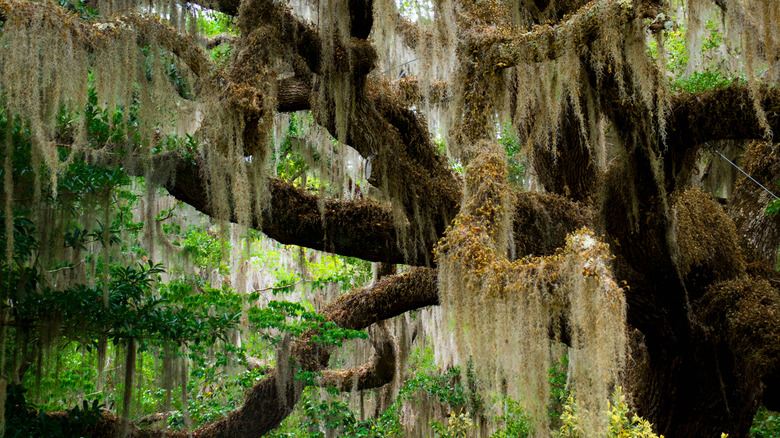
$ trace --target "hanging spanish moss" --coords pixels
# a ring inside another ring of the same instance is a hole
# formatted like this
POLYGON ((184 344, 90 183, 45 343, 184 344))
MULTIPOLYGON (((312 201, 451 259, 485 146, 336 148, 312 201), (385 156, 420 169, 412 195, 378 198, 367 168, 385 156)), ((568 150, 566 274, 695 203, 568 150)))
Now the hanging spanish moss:
POLYGON ((780 15, 780 5, 771 0, 761 0, 747 3, 732 1, 724 2, 721 7, 722 18, 726 25, 724 43, 729 53, 739 53, 738 57, 744 64, 739 66, 746 79, 753 101, 753 109, 767 137, 772 135, 761 100, 760 82, 769 82, 777 78, 779 73, 777 63, 780 58, 780 42, 775 31, 777 27, 777 19, 780 15))
POLYGON ((133 397, 134 385, 136 378, 136 344, 133 338, 127 340, 124 350, 125 354, 124 363, 124 387, 122 395, 122 431, 120 436, 127 436, 129 430, 131 419, 133 412, 133 397))
POLYGON ((180 377, 181 399, 183 412, 184 424, 183 426, 189 431, 190 435, 192 434, 191 430, 192 424, 189 409, 189 396, 187 387, 188 377, 188 366, 186 352, 186 346, 182 346, 181 356, 179 361, 180 367, 180 377))
POLYGON ((418 66, 419 87, 423 100, 422 105, 426 113, 437 114, 429 119, 429 130, 433 133, 447 139, 452 122, 456 117, 454 109, 457 105, 449 105, 445 107, 436 103, 436 85, 441 83, 454 84, 457 55, 457 8, 455 2, 448 0, 437 0, 432 3, 432 20, 428 21, 423 16, 417 20, 420 25, 419 38, 414 47, 414 51, 418 66))
MULTIPOLYGON (((10 122, 7 122, 4 144, 4 155, 5 155, 3 176, 4 180, 4 200, 3 211, 5 220, 4 235, 5 233, 6 246, 4 249, 5 260, 10 264, 13 259, 14 243, 13 198, 14 200, 13 161, 14 149, 11 135, 10 122)), ((8 291, 1 291, 5 295, 8 291)))
POLYGON ((169 343, 164 343, 162 351, 162 365, 161 386, 165 392, 163 404, 164 419, 163 423, 168 429, 168 416, 172 409, 173 398, 173 394, 179 375, 179 370, 178 361, 180 360, 177 349, 169 343))
POLYGON ((276 383, 279 396, 279 403, 285 405, 289 402, 288 395, 292 385, 294 385, 295 373, 294 367, 295 365, 292 361, 290 354, 291 343, 292 341, 289 333, 285 333, 281 341, 278 346, 275 359, 275 365, 274 369, 276 377, 276 383))
POLYGON ((537 433, 547 436, 546 414, 549 385, 546 374, 553 361, 552 346, 557 339, 569 338, 571 386, 583 419, 581 426, 585 436, 599 436, 605 429, 608 420, 604 417, 612 385, 617 382, 625 362, 625 301, 623 292, 612 278, 608 248, 589 231, 583 230, 569 236, 565 247, 549 257, 532 257, 513 262, 507 260, 508 202, 503 155, 495 148, 483 143, 480 148, 483 152, 470 163, 466 170, 466 186, 462 210, 438 247, 440 300, 445 314, 449 315, 459 354, 473 357, 477 375, 488 376, 485 391, 500 392, 505 381, 508 394, 521 400, 534 419, 537 433))

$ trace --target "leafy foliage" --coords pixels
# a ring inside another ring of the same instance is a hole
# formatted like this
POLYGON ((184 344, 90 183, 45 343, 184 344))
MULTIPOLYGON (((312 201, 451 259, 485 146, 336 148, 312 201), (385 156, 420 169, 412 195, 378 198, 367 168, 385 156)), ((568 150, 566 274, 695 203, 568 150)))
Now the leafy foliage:
MULTIPOLYGON (((157 412, 171 393, 173 384, 183 385, 190 395, 186 406, 174 398, 169 406, 178 412, 169 418, 170 424, 178 427, 212 421, 242 404, 244 390, 262 377, 261 369, 247 369, 246 355, 253 354, 264 360, 273 355, 272 345, 286 331, 299 335, 308 330, 317 330, 312 341, 325 345, 341 345, 344 339, 367 337, 363 331, 344 330, 315 313, 310 304, 277 300, 259 307, 259 294, 237 294, 231 283, 230 242, 207 226, 182 226, 177 202, 138 221, 140 192, 147 182, 129 178, 122 167, 94 166, 86 156, 61 147, 57 167, 38 166, 33 158, 30 127, 18 118, 9 120, 0 104, 0 139, 10 135, 12 147, 12 170, 15 183, 12 234, 0 233, 0 247, 13 238, 13 257, 0 259, 0 290, 10 292, 0 309, 8 315, 8 332, 41 352, 19 359, 25 362, 18 392, 33 388, 35 409, 32 402, 24 401, 27 410, 63 410, 89 393, 94 404, 101 400, 115 409, 124 385, 119 369, 110 370, 103 383, 90 361, 122 354, 131 339, 138 348, 136 387, 140 413, 157 412), (186 265, 176 264, 166 272, 150 250, 147 230, 158 225, 172 248, 188 261, 186 265), (160 365, 172 354, 193 364, 185 376, 165 377, 171 381, 160 387, 160 365), (41 222, 41 213, 18 199, 42 198, 39 208, 60 222, 41 222), (235 335, 245 326, 247 331, 241 346, 235 343, 235 335), (212 272, 223 280, 213 287, 212 272), (55 229, 44 233, 42 227, 55 229)), ((136 109, 100 107, 95 89, 91 87, 83 112, 63 107, 59 115, 59 134, 65 144, 73 138, 80 119, 86 124, 88 141, 96 148, 129 143, 154 155, 173 150, 191 158, 199 147, 195 136, 165 135, 151 145, 138 143, 136 109)), ((346 289, 370 277, 370 263, 330 256, 309 264, 314 290, 338 281, 346 289)), ((42 415, 18 436, 70 436, 60 424, 42 415)), ((279 294, 291 292, 301 275, 278 264, 275 286, 279 294)), ((188 85, 172 62, 169 79, 185 95, 188 85)), ((86 406, 70 413, 73 418, 86 418, 86 406)), ((0 228, 5 229, 7 209, 0 209, 0 228)), ((266 263, 282 254, 265 254, 266 263)), ((0 148, 0 161, 5 161, 6 148, 0 148)), ((5 167, 0 167, 0 178, 4 178, 5 167)))
MULTIPOLYGON (((365 340, 368 336, 364 331, 341 328, 318 313, 308 309, 302 304, 295 302, 273 300, 268 303, 268 307, 250 309, 249 319, 261 329, 275 329, 279 332, 289 333, 294 336, 299 336, 308 331, 315 330, 319 333, 312 336, 312 342, 327 346, 333 345, 341 347, 343 340, 360 338, 365 340)), ((268 334, 268 338, 275 342, 280 340, 279 336, 268 334)))
POLYGON ((17 384, 12 384, 7 387, 7 397, 5 409, 6 438, 58 437, 67 438, 79 438, 84 436, 84 431, 89 430, 97 425, 98 421, 102 416, 103 406, 99 404, 97 399, 90 403, 85 400, 80 406, 76 406, 61 414, 53 415, 38 410, 27 402, 25 396, 26 389, 17 384))
POLYGON ((434 424, 434 430, 436 430, 438 437, 445 438, 465 438, 470 436, 475 424, 467 413, 462 413, 456 414, 453 410, 447 420, 447 426, 445 427, 438 423, 434 424))
POLYGON ((495 419, 505 425, 493 434, 491 438, 525 438, 530 436, 533 430, 531 420, 523 409, 521 403, 508 397, 505 401, 504 412, 495 419))
POLYGON ((89 7, 84 0, 79 0, 75 1, 69 0, 58 0, 59 5, 76 14, 83 19, 93 19, 100 18, 99 12, 97 9, 89 7))
POLYGON ((750 436, 756 438, 776 438, 780 437, 780 414, 769 410, 762 406, 757 412, 750 430, 750 436))
POLYGON ((53 314, 58 315, 63 331, 76 339, 93 336, 105 336, 117 343, 124 343, 131 339, 150 339, 183 341, 196 338, 207 329, 215 336, 224 336, 225 331, 235 325, 236 315, 225 315, 213 317, 194 313, 190 309, 171 306, 164 300, 151 294, 151 286, 155 276, 163 272, 161 265, 146 264, 135 267, 113 267, 110 281, 107 286, 108 300, 104 303, 104 286, 99 283, 93 287, 80 285, 60 291, 46 288, 40 293, 29 294, 18 303, 17 322, 23 326, 30 326, 37 321, 45 321, 53 314))
MULTIPOLYGON (((780 213, 780 199, 773 199, 768 205, 765 211, 765 215, 772 215, 780 213)), ((778 181, 778 186, 780 186, 780 181, 778 181)))
POLYGON ((689 77, 675 81, 672 85, 673 90, 678 91, 683 91, 691 93, 700 93, 705 91, 722 89, 727 87, 736 81, 740 81, 743 79, 725 76, 721 72, 708 70, 703 72, 694 72, 689 77))
POLYGON ((399 392, 400 401, 413 400, 415 395, 421 391, 425 392, 448 405, 454 410, 461 410, 465 408, 470 399, 469 389, 461 383, 461 372, 460 367, 454 367, 442 373, 438 369, 433 360, 433 350, 429 347, 415 349, 410 356, 410 365, 411 377, 407 379, 399 392))
POLYGON ((562 410, 570 396, 570 392, 566 385, 569 362, 568 361, 568 354, 563 354, 557 363, 548 369, 548 377, 550 385, 550 398, 548 406, 548 416, 550 421, 551 429, 555 430, 561 428, 561 422, 562 410))
POLYGON ((507 156, 507 181, 514 186, 522 187, 523 185, 527 167, 526 156, 523 152, 523 148, 522 144, 517 136, 513 134, 509 126, 504 126, 504 134, 499 138, 499 142, 503 145, 507 156))
MULTIPOLYGON (((622 392, 622 388, 618 387, 613 394, 613 400, 610 404, 610 409, 608 435, 609 438, 663 438, 663 435, 659 436, 652 431, 652 426, 649 422, 634 414, 631 416, 624 396, 622 392)), ((561 416, 562 425, 555 437, 582 437, 582 431, 579 426, 579 414, 577 408, 576 401, 574 396, 570 396, 565 406, 561 416)))

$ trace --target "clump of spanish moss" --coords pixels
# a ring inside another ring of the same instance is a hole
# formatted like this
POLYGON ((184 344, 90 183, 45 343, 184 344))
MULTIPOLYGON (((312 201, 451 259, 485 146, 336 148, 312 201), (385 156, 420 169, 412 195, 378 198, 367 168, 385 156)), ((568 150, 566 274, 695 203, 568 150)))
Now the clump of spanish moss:
POLYGON ((604 433, 608 420, 604 417, 610 392, 625 364, 626 312, 623 291, 612 278, 610 249, 586 229, 569 236, 565 247, 549 257, 529 257, 511 263, 507 256, 508 217, 504 159, 497 146, 480 144, 481 153, 466 168, 466 187, 462 210, 437 247, 440 295, 443 311, 450 318, 460 357, 473 357, 476 372, 486 380, 484 390, 501 391, 504 384, 509 395, 522 400, 535 422, 537 434, 548 435, 545 423, 549 385, 546 373, 554 358, 551 348, 555 341, 566 338, 570 340, 570 388, 576 396, 585 436, 597 436, 604 433))
POLYGON ((732 250, 740 247, 734 224, 720 205, 699 189, 690 189, 680 193, 673 194, 672 205, 675 221, 675 236, 679 251, 678 263, 681 274, 687 279, 689 284, 709 284, 732 277, 744 269, 744 258, 740 251, 732 250))

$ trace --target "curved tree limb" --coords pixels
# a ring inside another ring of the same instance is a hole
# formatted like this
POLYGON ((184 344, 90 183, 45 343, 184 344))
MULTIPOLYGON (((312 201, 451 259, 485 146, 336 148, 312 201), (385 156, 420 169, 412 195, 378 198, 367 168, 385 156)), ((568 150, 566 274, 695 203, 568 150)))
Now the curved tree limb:
POLYGON ((342 370, 324 370, 316 380, 318 385, 326 387, 334 387, 342 391, 362 390, 380 387, 392 381, 396 371, 396 350, 387 328, 381 325, 376 327, 381 331, 370 338, 374 351, 370 361, 358 367, 342 370))
MULTIPOLYGON (((241 4, 239 26, 246 37, 239 44, 239 53, 253 53, 253 46, 261 49, 268 43, 267 38, 252 38, 255 32, 270 32, 274 39, 303 60, 308 71, 317 75, 319 91, 324 101, 314 113, 316 121, 334 136, 355 149, 365 158, 372 160, 372 184, 380 188, 389 199, 403 210, 412 227, 412 232, 417 246, 431 247, 450 219, 459 201, 460 186, 445 160, 436 155, 436 148, 419 116, 399 102, 391 102, 384 96, 364 89, 366 76, 372 68, 376 54, 370 43, 366 39, 371 25, 357 24, 359 17, 366 16, 371 3, 355 0, 349 3, 352 25, 349 41, 334 41, 334 67, 329 66, 330 60, 322 60, 320 51, 324 39, 334 37, 330 35, 321 35, 280 6, 266 0, 249 0, 241 4), (338 81, 342 75, 351 75, 355 91, 348 117, 346 133, 338 132, 336 109, 344 103, 336 101, 330 81, 338 81), (420 223, 434 223, 433 230, 416 229, 420 223), (350 56, 336 56, 345 52, 350 56)), ((239 59, 232 70, 240 73, 240 77, 254 77, 262 66, 249 62, 254 57, 248 56, 245 61, 239 59)), ((305 100, 300 98, 301 105, 295 109, 305 106, 305 100)), ((422 260, 431 263, 427 254, 422 260)))
MULTIPOLYGON (((377 322, 397 316, 411 310, 438 304, 436 271, 424 268, 414 268, 401 274, 385 278, 373 285, 363 288, 340 298, 322 312, 327 320, 337 323, 341 328, 361 329, 377 322)), ((223 437, 237 438, 260 436, 277 425, 288 415, 299 398, 303 387, 293 381, 279 385, 279 375, 275 373, 261 381, 248 392, 244 405, 222 420, 194 431, 193 435, 204 438, 223 437)), ((317 371, 327 365, 329 354, 321 348, 311 344, 308 338, 311 334, 304 336, 292 346, 290 353, 303 371, 317 371)))
MULTIPOLYGON (((726 87, 698 94, 684 93, 674 96, 671 105, 671 112, 668 118, 668 142, 675 142, 669 145, 695 145, 719 139, 762 139, 766 133, 761 127, 754 111, 750 91, 746 85, 734 83, 726 87)), ((773 131, 780 129, 780 91, 775 87, 764 87, 759 92, 759 99, 773 131)))
MULTIPOLYGON (((294 379, 295 370, 280 371, 278 366, 272 373, 248 390, 244 404, 223 419, 190 432, 140 429, 128 425, 130 438, 156 438, 160 437, 179 438, 194 436, 201 438, 247 438, 261 436, 275 427, 290 414, 294 406, 299 401, 304 385, 294 379)), ((327 321, 332 321, 341 327, 358 330, 412 310, 438 304, 436 271, 428 268, 412 268, 401 274, 386 277, 371 286, 364 287, 338 299, 322 312, 327 321)), ((304 371, 318 371, 327 366, 330 350, 310 341, 314 333, 309 331, 287 349, 290 356, 296 363, 295 368, 304 371)), ((113 437, 125 427, 120 419, 107 411, 97 425, 91 426, 86 432, 98 437, 113 437)), ((370 380, 385 377, 358 371, 368 384, 370 380)), ((68 422, 72 420, 68 415, 56 415, 56 421, 68 422)))
MULTIPOLYGON (((728 87, 699 94, 684 93, 673 97, 671 104, 671 112, 667 118, 666 163, 667 181, 685 180, 693 165, 699 148, 707 142, 728 139, 763 139, 766 135, 766 131, 753 108, 754 99, 747 85, 733 83, 728 87)), ((780 90, 776 87, 764 87, 759 92, 758 98, 765 113, 769 128, 774 132, 780 132, 780 90)))

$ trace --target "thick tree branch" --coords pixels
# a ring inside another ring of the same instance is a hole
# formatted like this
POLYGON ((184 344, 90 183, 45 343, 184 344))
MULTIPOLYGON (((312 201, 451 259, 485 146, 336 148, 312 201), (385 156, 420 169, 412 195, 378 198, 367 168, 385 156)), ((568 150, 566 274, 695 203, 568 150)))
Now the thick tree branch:
MULTIPOLYGON (((273 37, 274 42, 281 45, 282 49, 296 54, 303 61, 310 72, 320 74, 331 66, 340 72, 355 71, 366 75, 373 67, 375 54, 366 40, 360 37, 366 31, 365 26, 359 26, 360 30, 347 41, 333 39, 332 59, 323 60, 321 50, 324 38, 335 38, 335 35, 321 35, 308 24, 296 18, 283 4, 267 0, 245 0, 241 4, 238 26, 242 33, 242 41, 261 28, 266 28, 273 37)), ((351 0, 356 8, 366 7, 370 10, 370 2, 366 2, 368 6, 362 4, 366 0, 351 0)), ((265 39, 261 43, 268 44, 269 40, 265 39)))
MULTIPOLYGON (((376 338, 372 337, 371 341, 374 351, 371 358, 368 362, 354 368, 338 370, 323 370, 315 380, 315 385, 323 387, 334 387, 342 391, 364 390, 380 387, 392 381, 395 374, 395 366, 396 356, 395 347, 390 337, 386 332, 386 328, 382 327, 383 332, 379 334, 376 338)), ((259 369, 265 374, 274 373, 274 367, 263 363, 255 358, 247 358, 249 369, 259 369)))
MULTIPOLYGON (((398 245, 398 239, 391 211, 385 206, 371 199, 349 200, 327 199, 322 203, 318 196, 277 179, 269 179, 270 205, 252 225, 280 243, 292 244, 372 261, 409 264, 414 257, 421 264, 431 253, 433 246, 415 249, 417 254, 405 253, 398 245)), ((593 212, 589 208, 556 195, 527 192, 516 192, 513 196, 515 251, 518 256, 550 254, 563 244, 568 233, 592 222, 593 212)), ((174 155, 156 156, 157 167, 173 166, 176 170, 174 176, 158 182, 172 195, 207 215, 215 215, 208 200, 205 180, 197 163, 174 155)), ((127 168, 128 173, 143 175, 143 169, 127 168)))
POLYGON ((344 370, 324 370, 316 380, 318 385, 326 387, 334 387, 342 391, 362 390, 380 387, 392 381, 396 371, 396 350, 386 327, 379 325, 379 332, 371 339, 374 351, 370 361, 358 367, 344 370))
POLYGON ((436 81, 430 84, 428 90, 424 89, 418 77, 414 76, 405 76, 401 78, 392 80, 388 80, 380 76, 370 77, 367 85, 373 90, 369 94, 384 94, 390 96, 391 100, 398 102, 398 104, 410 107, 425 102, 436 104, 441 104, 451 101, 452 97, 451 85, 444 81, 436 81))
MULTIPOLYGON (((335 322, 341 327, 353 329, 361 329, 378 322, 404 313, 414 309, 438 304, 436 272, 426 268, 415 268, 398 275, 386 278, 374 284, 342 297, 322 312, 327 320, 335 322)), ((222 437, 236 438, 260 436, 279 424, 291 411, 302 391, 302 385, 289 381, 278 384, 279 375, 278 371, 268 377, 249 390, 245 403, 242 407, 230 414, 227 418, 193 432, 193 434, 203 438, 222 437), (280 388, 284 391, 280 395, 280 388)), ((307 335, 292 346, 291 354, 303 371, 316 371, 326 366, 329 355, 326 351, 310 343, 307 335)))
POLYGON ((546 24, 536 26, 528 32, 519 33, 515 30, 503 30, 503 34, 488 29, 472 34, 472 45, 477 47, 487 44, 493 45, 495 50, 490 60, 496 70, 530 62, 538 62, 555 59, 563 55, 565 44, 578 48, 588 45, 597 39, 606 22, 610 27, 619 27, 632 21, 637 18, 653 17, 662 11, 654 0, 644 0, 633 2, 627 2, 620 0, 601 0, 588 3, 560 25, 552 26, 546 24))
MULTIPOLYGON (((195 435, 200 438, 245 438, 261 436, 275 427, 292 412, 293 407, 299 400, 304 386, 302 382, 294 379, 295 369, 280 370, 279 362, 274 372, 248 390, 244 404, 225 418, 191 432, 137 429, 131 425, 129 438, 150 438, 155 437, 182 438, 195 435)), ((376 283, 339 298, 322 312, 327 321, 332 321, 341 327, 357 330, 416 309, 438 304, 436 270, 424 268, 412 268, 401 274, 384 278, 376 283)), ((290 357, 296 362, 295 368, 304 371, 318 371, 327 366, 330 350, 311 342, 311 337, 314 333, 305 334, 289 348, 290 357)), ((102 437, 112 437, 123 427, 120 419, 107 412, 99 423, 85 432, 102 437)), ((66 414, 57 416, 58 421, 72 421, 66 414)))
POLYGON ((193 37, 183 35, 155 16, 134 14, 118 18, 114 22, 117 27, 129 24, 138 32, 138 39, 139 47, 153 41, 170 51, 184 62, 191 69, 194 74, 203 79, 217 79, 220 73, 208 54, 199 46, 193 37))
MULTIPOLYGON (((414 246, 430 247, 454 214, 459 199, 460 189, 459 184, 444 160, 436 155, 436 149, 418 115, 402 106, 400 102, 391 102, 382 94, 366 95, 362 85, 368 72, 372 69, 376 54, 369 43, 360 37, 367 36, 365 26, 353 29, 353 36, 348 42, 334 41, 335 75, 350 73, 353 78, 355 90, 354 102, 349 115, 346 139, 337 127, 336 108, 344 104, 335 100, 327 75, 318 75, 320 94, 324 93, 325 106, 314 113, 317 122, 327 128, 333 136, 352 146, 364 157, 373 161, 372 184, 384 191, 386 196, 402 208, 411 224, 433 224, 432 230, 423 230, 413 225, 414 246), (345 52, 351 54, 346 57, 337 55, 345 52)), ((264 29, 280 44, 286 45, 304 61, 308 70, 316 74, 330 71, 321 58, 322 39, 333 37, 320 35, 309 26, 293 17, 290 12, 266 0, 251 0, 241 4, 239 26, 247 37, 244 42, 239 42, 239 52, 250 54, 268 44, 268 38, 256 38, 251 35, 264 29)), ((236 81, 255 76, 253 72, 261 67, 248 56, 245 60, 239 59, 233 70, 239 76, 231 75, 236 81)), ((288 110, 305 108, 307 99, 303 97, 307 88, 305 83, 297 83, 292 94, 284 94, 285 99, 295 100, 296 104, 284 106, 288 110)), ((349 5, 355 17, 364 16, 369 4, 355 0, 349 5)), ((430 262, 427 254, 421 260, 430 262)))
MULTIPOLYGON (((747 85, 733 84, 728 87, 699 94, 685 93, 674 97, 671 106, 671 113, 667 119, 667 135, 669 146, 690 147, 718 139, 762 139, 766 135, 753 109, 753 100, 747 85)), ((780 90, 776 87, 764 87, 759 92, 759 100, 766 114, 768 123, 773 132, 780 132, 780 90)))
POLYGON ((198 0, 190 2, 199 5, 205 8, 212 9, 227 15, 233 16, 237 15, 239 8, 240 4, 242 0, 198 0))
MULTIPOLYGON (((345 201, 330 198, 320 203, 318 196, 277 179, 268 180, 270 194, 270 205, 254 220, 253 227, 281 243, 292 244, 367 260, 403 263, 405 259, 397 244, 397 237, 390 210, 378 203, 368 199, 345 201)), ((205 181, 200 168, 196 163, 176 157, 159 157, 174 162, 176 170, 175 177, 160 183, 176 198, 211 216, 215 214, 208 200, 205 181)))
POLYGON ((209 38, 205 38, 205 43, 204 45, 205 49, 210 50, 224 44, 229 44, 233 43, 237 40, 238 36, 222 33, 209 38))
POLYGON ((280 80, 278 85, 276 98, 278 104, 277 111, 284 113, 311 109, 312 79, 308 76, 302 75, 280 80))

